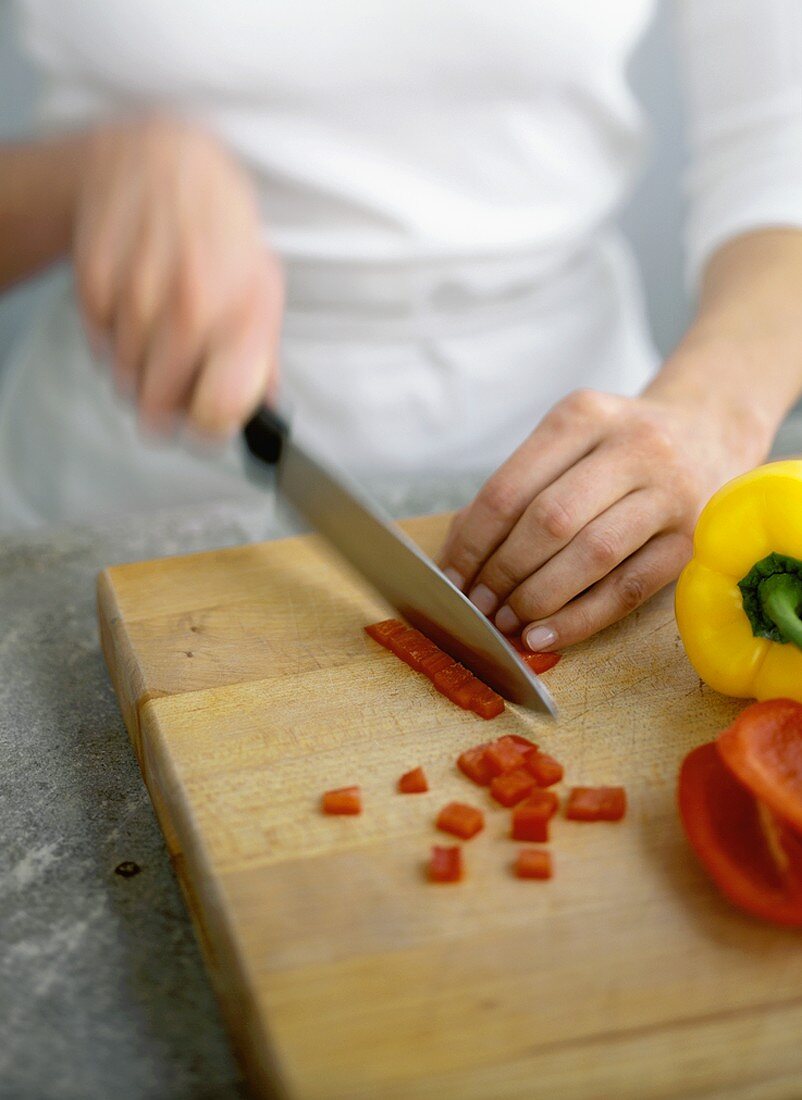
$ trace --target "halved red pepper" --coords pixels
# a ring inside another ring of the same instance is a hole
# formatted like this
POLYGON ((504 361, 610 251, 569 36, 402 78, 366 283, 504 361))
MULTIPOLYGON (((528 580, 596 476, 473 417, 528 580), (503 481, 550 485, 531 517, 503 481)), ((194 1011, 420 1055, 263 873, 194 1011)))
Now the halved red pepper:
POLYGON ((417 767, 401 776, 398 782, 398 790, 402 793, 423 793, 428 792, 429 788, 425 773, 422 767, 417 767))
POLYGON ((802 704, 793 700, 778 698, 755 703, 747 707, 717 739, 718 750, 725 764, 740 782, 777 815, 791 823, 795 829, 802 831, 802 704))
POLYGON ((514 866, 514 871, 517 877, 529 879, 550 879, 553 873, 551 855, 548 851, 541 849, 521 849, 518 853, 514 866))
POLYGON ((432 846, 428 871, 428 876, 431 882, 447 883, 460 881, 463 873, 461 851, 460 846, 432 846))
POLYGON ((575 787, 569 793, 565 809, 565 817, 573 820, 593 822, 598 821, 620 821, 626 814, 626 795, 623 787, 599 787, 593 788, 575 787))
POLYGON ((357 785, 325 792, 322 797, 322 809, 324 813, 332 815, 356 815, 362 812, 361 791, 357 785))
POLYGON ((680 814, 686 834, 698 857, 723 894, 737 906, 765 920, 787 925, 802 926, 802 836, 774 814, 745 787, 726 766, 715 742, 694 749, 684 760, 680 773, 678 794, 680 814))
POLYGON ((437 827, 443 831, 451 833, 463 839, 469 839, 481 831, 484 825, 484 816, 481 810, 469 805, 456 802, 452 802, 442 808, 436 820, 437 827))
POLYGON ((534 778, 522 768, 508 773, 494 777, 490 784, 490 792, 494 799, 503 806, 510 807, 520 802, 530 794, 536 786, 534 778))

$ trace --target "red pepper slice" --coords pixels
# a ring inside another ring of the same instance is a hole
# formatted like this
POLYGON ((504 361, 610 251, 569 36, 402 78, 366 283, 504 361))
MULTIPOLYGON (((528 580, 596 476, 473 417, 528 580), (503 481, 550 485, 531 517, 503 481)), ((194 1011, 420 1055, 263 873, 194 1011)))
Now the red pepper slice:
POLYGON ((423 793, 429 790, 428 783, 424 771, 422 767, 417 767, 401 776, 398 782, 398 790, 402 793, 423 793))
POLYGON ((431 850, 431 856, 428 869, 428 876, 431 882, 446 883, 461 881, 463 873, 461 851, 459 846, 448 847, 440 846, 433 846, 431 850))
POLYGON ((416 671, 425 674, 440 692, 463 709, 471 710, 486 720, 495 717, 505 709, 503 698, 471 673, 468 669, 454 661, 421 632, 396 620, 391 619, 364 627, 366 632, 380 644, 389 649, 416 671))
POLYGON ((472 806, 456 802, 452 802, 442 808, 436 820, 436 826, 443 831, 451 833, 463 839, 469 839, 482 830, 484 823, 484 815, 480 810, 472 806))
POLYGON ((543 842, 548 840, 549 832, 549 820, 553 813, 547 806, 531 803, 527 800, 514 808, 512 815, 512 829, 511 834, 513 839, 534 842, 543 842))
POLYGON ((492 776, 502 775, 520 769, 524 758, 521 747, 510 738, 505 736, 489 744, 485 751, 485 762, 492 776))
POLYGON ((520 878, 531 879, 550 879, 553 874, 552 862, 550 852, 540 849, 521 849, 518 854, 514 866, 515 875, 520 878))
POLYGON ((623 787, 600 787, 594 788, 576 787, 569 792, 565 810, 566 818, 579 821, 620 821, 626 814, 626 795, 623 787))
POLYGON ((508 642, 513 646, 520 655, 522 659, 537 675, 547 671, 558 663, 562 655, 556 652, 543 651, 535 652, 527 648, 523 642, 522 637, 507 637, 508 642))
POLYGON ((531 775, 522 769, 521 769, 492 778, 490 785, 490 792, 494 799, 503 806, 510 807, 520 802, 535 789, 535 781, 531 775))
POLYGON ((487 786, 493 777, 484 758, 487 744, 483 744, 467 750, 458 757, 457 765, 464 774, 475 783, 481 786, 487 786))
POLYGON ((737 779, 777 815, 787 820, 798 830, 802 831, 802 703, 780 698, 755 703, 747 707, 717 739, 717 746, 724 762, 737 779))
POLYGON ((356 815, 362 812, 361 791, 357 785, 325 792, 322 797, 322 809, 324 813, 332 815, 356 815))
POLYGON ((535 780, 538 786, 546 788, 561 781, 564 774, 564 769, 554 758, 547 754, 537 751, 528 753, 525 760, 525 765, 535 780))
POLYGON ((802 837, 777 817, 737 780, 725 765, 715 743, 710 743, 693 750, 684 760, 680 772, 678 794, 680 815, 687 836, 698 857, 722 893, 737 906, 762 919, 785 925, 802 925, 802 837))

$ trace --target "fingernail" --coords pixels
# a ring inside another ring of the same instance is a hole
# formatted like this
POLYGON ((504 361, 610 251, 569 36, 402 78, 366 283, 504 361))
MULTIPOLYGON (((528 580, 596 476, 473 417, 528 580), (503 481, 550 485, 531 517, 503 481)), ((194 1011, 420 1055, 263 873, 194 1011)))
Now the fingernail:
POLYGON ((494 593, 484 584, 477 584, 471 591, 468 597, 481 612, 487 616, 491 615, 498 605, 498 599, 494 593))
POLYGON ((447 578, 461 591, 465 584, 465 578, 456 570, 451 567, 445 567, 442 571, 447 578))
POLYGON ((556 641, 556 633, 551 627, 537 625, 532 627, 525 631, 523 638, 524 644, 530 649, 534 651, 540 651, 553 646, 556 641))
POLYGON ((505 605, 499 611, 495 618, 495 624, 502 633, 510 634, 520 630, 521 622, 509 606, 505 605))

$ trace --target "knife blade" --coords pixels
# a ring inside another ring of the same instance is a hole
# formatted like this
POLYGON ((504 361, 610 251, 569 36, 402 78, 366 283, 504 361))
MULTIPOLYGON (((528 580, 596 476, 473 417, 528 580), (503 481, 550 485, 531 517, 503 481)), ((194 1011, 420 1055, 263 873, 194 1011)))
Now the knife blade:
POLYGON ((285 421, 275 411, 262 407, 243 429, 250 471, 258 477, 275 468, 279 493, 318 533, 409 622, 506 699, 525 708, 556 717, 556 707, 549 691, 526 665, 506 639, 416 545, 413 541, 340 471, 319 460, 295 442, 285 421))

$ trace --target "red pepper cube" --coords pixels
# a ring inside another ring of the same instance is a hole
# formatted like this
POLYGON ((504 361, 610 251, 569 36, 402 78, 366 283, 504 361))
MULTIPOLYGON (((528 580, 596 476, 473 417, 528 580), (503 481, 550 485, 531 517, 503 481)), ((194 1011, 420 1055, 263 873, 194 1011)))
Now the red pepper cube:
POLYGON ((538 750, 538 745, 527 737, 516 734, 505 735, 504 740, 514 742, 519 748, 519 750, 524 756, 533 751, 538 750))
POLYGON ((534 778, 539 787, 548 787, 562 780, 564 773, 562 765, 549 755, 538 751, 527 755, 526 760, 526 766, 534 778))
POLYGON ((403 630, 390 634, 387 640, 388 647, 406 663, 410 664, 410 649, 416 644, 417 640, 418 632, 413 628, 405 626, 403 630))
POLYGON ((423 768, 418 767, 401 776, 398 782, 398 790, 402 793, 423 793, 429 790, 428 783, 423 768))
POLYGON ((322 809, 324 813, 332 815, 356 815, 362 812, 361 791, 357 785, 325 792, 322 797, 322 809))
POLYGON ((504 711, 505 705, 503 697, 477 678, 471 700, 470 709, 480 717, 486 720, 492 719, 504 711))
POLYGON ((579 821, 617 821, 622 819, 626 812, 626 795, 623 787, 607 787, 589 788, 577 787, 570 790, 565 810, 566 818, 579 821))
POLYGON ((520 768, 519 770, 494 777, 490 784, 490 792, 494 799, 503 806, 510 807, 520 802, 532 792, 536 785, 532 776, 520 768))
POLYGON ((535 807, 548 819, 555 815, 559 806, 559 800, 555 791, 537 788, 527 797, 523 805, 535 807))
POLYGON ((446 847, 442 846, 432 846, 431 855, 428 867, 428 876, 430 881, 438 883, 446 883, 457 882, 461 880, 463 873, 461 850, 459 846, 446 847))
POLYGON ((487 786, 493 777, 483 756, 488 745, 484 744, 467 750, 458 757, 457 765, 462 772, 477 785, 487 786))
POLYGON ((469 839, 482 830, 484 823, 484 815, 480 810, 472 806, 456 802, 452 802, 442 808, 436 820, 436 826, 443 831, 451 833, 463 839, 469 839))
POLYGON ((372 638, 380 644, 387 646, 388 639, 393 635, 405 629, 405 625, 400 620, 394 619, 387 619, 374 624, 370 624, 364 628, 365 632, 372 638))
POLYGON ((467 704, 462 701, 464 690, 473 679, 472 674, 461 665, 454 663, 452 665, 441 670, 432 677, 432 681, 435 687, 451 701, 468 710, 467 704))
POLYGON ((449 655, 442 651, 437 650, 430 655, 424 658, 421 663, 421 669, 428 678, 433 680, 435 674, 443 669, 451 666, 456 663, 449 655))
POLYGON ((523 757, 519 746, 508 738, 503 737, 489 745, 485 751, 485 761, 489 770, 493 776, 505 774, 520 769, 523 757))
POLYGON ((514 864, 514 872, 517 877, 528 879, 551 879, 553 872, 550 852, 540 849, 521 849, 514 864))
POLYGON ((550 813, 547 808, 536 804, 525 802, 515 807, 512 814, 512 838, 516 840, 535 842, 543 842, 548 841, 550 813))

